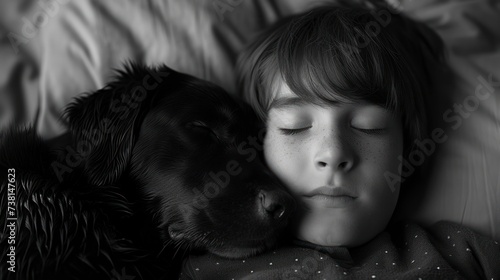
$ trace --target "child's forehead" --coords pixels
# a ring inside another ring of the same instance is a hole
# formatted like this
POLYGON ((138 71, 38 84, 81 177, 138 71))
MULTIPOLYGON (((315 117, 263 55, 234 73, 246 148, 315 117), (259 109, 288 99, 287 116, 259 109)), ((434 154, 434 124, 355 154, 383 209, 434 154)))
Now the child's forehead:
MULTIPOLYGON (((301 92, 297 93, 293 91, 285 81, 281 78, 278 78, 273 81, 272 85, 271 96, 269 105, 269 109, 274 108, 281 108, 291 106, 297 106, 311 104, 322 106, 337 106, 341 104, 350 104, 357 103, 353 101, 332 92, 329 92, 328 95, 330 96, 329 100, 325 100, 321 99, 318 95, 313 92, 301 92)), ((324 92, 321 96, 325 96, 324 92)))
POLYGON ((400 114, 383 106, 364 100, 350 100, 338 94, 330 93, 331 97, 327 100, 322 99, 315 94, 310 92, 304 92, 297 94, 293 91, 283 79, 275 80, 270 102, 268 108, 268 113, 270 110, 279 111, 310 105, 315 105, 321 108, 342 108, 348 106, 345 108, 372 108, 370 109, 378 108, 376 112, 381 112, 379 109, 389 112, 395 116, 393 117, 400 117, 400 114))

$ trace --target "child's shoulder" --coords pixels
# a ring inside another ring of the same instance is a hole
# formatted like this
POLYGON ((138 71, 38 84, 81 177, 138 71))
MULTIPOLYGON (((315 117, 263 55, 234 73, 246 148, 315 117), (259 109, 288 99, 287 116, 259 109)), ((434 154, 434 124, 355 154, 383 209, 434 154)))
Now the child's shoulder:
POLYGON ((489 245, 498 245, 499 243, 491 239, 476 232, 472 229, 453 222, 445 221, 439 221, 427 227, 424 227, 418 224, 409 222, 399 222, 389 227, 387 231, 394 243, 398 245, 402 242, 406 243, 418 240, 418 237, 425 237, 420 240, 432 242, 433 245, 441 247, 445 247, 449 245, 452 247, 457 247, 457 243, 472 243, 476 242, 485 243, 489 245))
POLYGON ((417 270, 447 272, 446 277, 450 276, 469 279, 485 278, 490 279, 497 279, 500 275, 500 243, 484 236, 467 227, 452 222, 440 221, 428 227, 423 227, 415 223, 401 222, 397 223, 368 243, 351 251, 355 258, 367 264, 382 258, 386 260, 394 258, 396 265, 398 258, 410 271, 417 270), (383 255, 391 255, 391 251, 394 257, 383 258, 383 255))

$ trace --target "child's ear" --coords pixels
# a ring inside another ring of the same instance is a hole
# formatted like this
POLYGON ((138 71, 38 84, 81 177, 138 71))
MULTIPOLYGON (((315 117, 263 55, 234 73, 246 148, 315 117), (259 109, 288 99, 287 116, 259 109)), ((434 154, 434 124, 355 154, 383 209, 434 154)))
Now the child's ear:
MULTIPOLYGON (((114 183, 123 173, 129 162, 139 129, 145 116, 149 110, 151 100, 155 92, 150 86, 154 84, 153 75, 158 74, 158 72, 139 65, 129 64, 124 71, 119 71, 119 77, 102 89, 82 97, 77 98, 65 109, 65 116, 69 123, 70 131, 74 137, 74 149, 79 151, 82 161, 82 167, 89 183, 98 185, 114 183)), ((162 75, 168 73, 169 69, 164 67, 162 75)))

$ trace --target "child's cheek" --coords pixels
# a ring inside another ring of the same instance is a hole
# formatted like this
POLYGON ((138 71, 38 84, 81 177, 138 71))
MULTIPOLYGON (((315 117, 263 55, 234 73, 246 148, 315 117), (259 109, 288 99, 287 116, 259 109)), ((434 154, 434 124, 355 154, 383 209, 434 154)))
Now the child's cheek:
POLYGON ((373 145, 368 158, 371 161, 366 165, 368 174, 365 175, 364 178, 375 178, 365 182, 367 187, 366 194, 372 204, 373 211, 379 211, 379 217, 387 217, 387 219, 380 219, 383 223, 391 216, 398 198, 400 189, 399 166, 398 158, 402 152, 402 140, 397 133, 390 138, 373 145))
POLYGON ((304 153, 305 149, 304 145, 309 140, 301 140, 294 137, 283 135, 278 131, 271 131, 266 134, 264 141, 264 153, 266 162, 271 170, 286 186, 290 191, 294 192, 299 191, 296 186, 299 185, 301 175, 303 174, 307 164, 307 157, 304 153))

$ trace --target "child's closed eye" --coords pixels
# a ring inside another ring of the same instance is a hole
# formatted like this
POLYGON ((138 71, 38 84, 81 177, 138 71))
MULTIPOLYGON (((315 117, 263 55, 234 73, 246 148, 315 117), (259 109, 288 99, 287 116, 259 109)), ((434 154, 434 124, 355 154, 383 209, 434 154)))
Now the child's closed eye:
POLYGON ((383 134, 386 130, 385 128, 369 129, 355 128, 354 126, 355 129, 364 133, 376 135, 383 134))
POLYGON ((297 134, 305 131, 312 127, 313 126, 306 126, 308 127, 296 128, 279 128, 280 132, 285 135, 295 135, 297 134))
MULTIPOLYGON (((284 135, 295 135, 305 131, 311 128, 313 126, 306 126, 308 127, 296 128, 279 128, 280 132, 284 135)), ((377 135, 382 134, 387 130, 384 128, 369 129, 359 128, 353 127, 354 129, 367 134, 377 135)))

